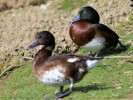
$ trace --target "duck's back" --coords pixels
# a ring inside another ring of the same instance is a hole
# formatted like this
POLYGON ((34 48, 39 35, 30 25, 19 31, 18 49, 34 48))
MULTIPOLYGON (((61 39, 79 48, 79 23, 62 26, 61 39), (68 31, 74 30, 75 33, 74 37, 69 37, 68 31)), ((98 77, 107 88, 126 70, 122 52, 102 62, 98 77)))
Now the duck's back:
POLYGON ((97 29, 98 30, 105 33, 105 34, 113 36, 117 39, 119 39, 119 37, 115 32, 105 25, 103 24, 95 24, 95 26, 97 29))

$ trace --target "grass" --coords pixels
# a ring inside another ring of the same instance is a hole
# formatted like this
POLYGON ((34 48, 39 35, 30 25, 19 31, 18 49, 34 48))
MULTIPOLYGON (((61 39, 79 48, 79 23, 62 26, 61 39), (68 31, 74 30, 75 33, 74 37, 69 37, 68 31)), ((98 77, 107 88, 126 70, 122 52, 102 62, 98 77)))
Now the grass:
POLYGON ((79 8, 79 6, 83 6, 84 4, 88 2, 88 0, 80 0, 80 3, 79 0, 64 0, 62 3, 60 8, 58 9, 63 9, 69 12, 70 12, 75 8, 78 6, 79 8))

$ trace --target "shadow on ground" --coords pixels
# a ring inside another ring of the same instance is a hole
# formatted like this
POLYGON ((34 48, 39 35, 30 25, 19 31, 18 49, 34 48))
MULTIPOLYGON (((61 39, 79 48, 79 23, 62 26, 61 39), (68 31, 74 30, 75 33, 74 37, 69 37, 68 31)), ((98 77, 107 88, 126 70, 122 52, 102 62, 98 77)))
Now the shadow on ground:
MULTIPOLYGON (((94 84, 92 85, 82 86, 78 86, 73 88, 73 92, 82 92, 86 93, 86 92, 95 90, 95 91, 99 90, 103 90, 113 88, 115 87, 107 87, 106 85, 98 84, 94 84)), ((67 89, 62 93, 68 92, 66 91, 69 91, 69 88, 67 89)))
POLYGON ((119 54, 126 51, 130 48, 131 45, 130 44, 128 45, 126 45, 124 50, 124 48, 120 48, 112 50, 106 51, 101 52, 98 56, 107 56, 115 54, 119 54))

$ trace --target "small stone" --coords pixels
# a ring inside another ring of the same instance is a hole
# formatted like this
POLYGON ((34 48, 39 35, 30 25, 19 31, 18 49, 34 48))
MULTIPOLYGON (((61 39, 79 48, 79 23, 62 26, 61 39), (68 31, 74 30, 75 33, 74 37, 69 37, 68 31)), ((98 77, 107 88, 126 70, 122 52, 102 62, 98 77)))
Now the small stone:
POLYGON ((13 97, 11 100, 15 100, 13 97))
POLYGON ((125 71, 124 74, 128 74, 132 72, 133 71, 125 71))
POLYGON ((93 97, 95 95, 93 91, 91 94, 93 97))
POLYGON ((103 63, 104 66, 106 66, 106 63, 103 63))
POLYGON ((123 87, 116 87, 116 89, 121 89, 123 87))
POLYGON ((16 91, 14 91, 13 94, 15 95, 19 92, 16 91))
POLYGON ((44 100, 48 99, 47 98, 47 95, 45 93, 44 95, 44 100))
POLYGON ((130 88, 133 88, 133 86, 130 86, 130 88))
POLYGON ((57 90, 56 89, 55 94, 58 94, 59 91, 57 90))

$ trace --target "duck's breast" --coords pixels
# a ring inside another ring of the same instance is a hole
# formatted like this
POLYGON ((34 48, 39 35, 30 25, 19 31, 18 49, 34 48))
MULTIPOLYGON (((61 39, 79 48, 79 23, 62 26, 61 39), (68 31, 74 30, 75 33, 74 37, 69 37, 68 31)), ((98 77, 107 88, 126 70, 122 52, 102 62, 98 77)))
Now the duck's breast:
POLYGON ((70 26, 69 33, 70 36, 73 42, 79 46, 82 46, 86 44, 94 38, 95 34, 95 27, 93 27, 93 24, 88 21, 84 20, 79 20, 81 21, 78 21, 74 23, 70 26))
POLYGON ((94 37, 92 40, 83 46, 82 47, 89 50, 94 52, 98 52, 104 48, 105 46, 105 39, 102 37, 94 37))
POLYGON ((58 65, 54 67, 51 68, 53 69, 45 70, 40 81, 47 85, 58 86, 62 86, 70 83, 70 82, 66 77, 64 72, 65 70, 66 69, 62 68, 62 66, 58 65))

